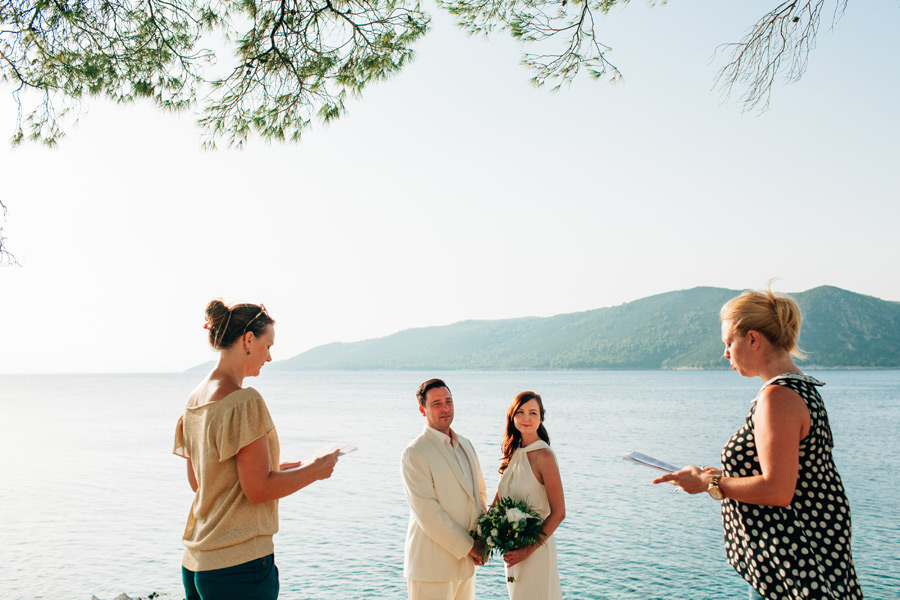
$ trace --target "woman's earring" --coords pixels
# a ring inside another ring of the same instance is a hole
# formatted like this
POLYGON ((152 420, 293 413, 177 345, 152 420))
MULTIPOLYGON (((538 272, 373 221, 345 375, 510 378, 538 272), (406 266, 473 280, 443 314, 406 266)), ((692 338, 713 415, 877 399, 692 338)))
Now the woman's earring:
POLYGON ((248 349, 246 353, 247 355, 251 355, 249 354, 251 353, 248 349))

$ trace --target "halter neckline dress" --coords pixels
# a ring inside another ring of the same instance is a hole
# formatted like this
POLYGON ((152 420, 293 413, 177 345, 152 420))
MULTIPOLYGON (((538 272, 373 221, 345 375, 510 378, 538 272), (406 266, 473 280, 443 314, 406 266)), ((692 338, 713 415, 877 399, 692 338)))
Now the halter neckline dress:
MULTIPOLYGON (((555 538, 551 535, 525 560, 507 569, 507 575, 514 577, 516 581, 507 583, 510 600, 562 600, 562 596, 558 571, 555 538)), ((544 485, 539 482, 534 474, 527 453, 543 449, 550 450, 550 446, 541 439, 515 451, 507 468, 502 475, 498 487, 499 497, 510 497, 517 501, 523 500, 544 519, 550 514, 550 505, 544 485)))

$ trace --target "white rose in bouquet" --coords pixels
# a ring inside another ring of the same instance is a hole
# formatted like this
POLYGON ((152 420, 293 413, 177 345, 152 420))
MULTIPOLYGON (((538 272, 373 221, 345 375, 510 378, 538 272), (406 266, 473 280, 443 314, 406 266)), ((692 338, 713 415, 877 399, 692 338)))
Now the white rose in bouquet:
POLYGON ((512 507, 507 510, 506 515, 507 521, 515 525, 519 523, 522 520, 528 518, 529 515, 524 512, 516 507, 512 507))

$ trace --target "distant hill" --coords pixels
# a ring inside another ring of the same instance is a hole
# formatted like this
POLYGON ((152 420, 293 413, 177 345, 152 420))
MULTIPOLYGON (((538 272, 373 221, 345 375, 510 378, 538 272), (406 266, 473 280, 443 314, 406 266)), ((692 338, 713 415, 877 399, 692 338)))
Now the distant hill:
MULTIPOLYGON (((660 294, 617 306, 543 318, 535 317, 485 321, 465 321, 446 326, 409 329, 386 337, 350 343, 335 343, 319 346, 292 358, 271 364, 270 370, 369 369, 711 369, 728 367, 723 358, 718 312, 722 304, 740 291, 702 286, 693 289, 660 294)), ((803 364, 834 368, 900 368, 900 304, 825 286, 792 295, 805 315, 800 344, 810 357, 803 364)))

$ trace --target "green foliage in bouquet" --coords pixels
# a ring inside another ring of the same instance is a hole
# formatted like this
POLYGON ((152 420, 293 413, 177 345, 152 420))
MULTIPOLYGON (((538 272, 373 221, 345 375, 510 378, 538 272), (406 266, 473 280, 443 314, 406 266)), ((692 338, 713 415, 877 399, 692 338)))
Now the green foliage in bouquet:
POLYGON ((502 497, 484 514, 480 516, 476 522, 476 531, 472 533, 475 538, 483 541, 485 545, 483 560, 492 554, 501 555, 524 546, 539 544, 542 540, 543 531, 541 527, 543 519, 523 501, 516 501, 508 497, 502 497))

